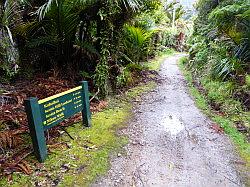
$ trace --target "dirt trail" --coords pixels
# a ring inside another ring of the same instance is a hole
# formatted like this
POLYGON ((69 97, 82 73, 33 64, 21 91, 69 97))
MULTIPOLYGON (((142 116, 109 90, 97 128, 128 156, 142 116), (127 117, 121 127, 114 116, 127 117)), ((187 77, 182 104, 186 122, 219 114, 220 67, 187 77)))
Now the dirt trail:
POLYGON ((177 65, 177 61, 183 55, 176 55, 166 59, 161 68, 160 75, 163 80, 154 91, 148 94, 142 98, 142 102, 135 109, 135 116, 127 128, 120 132, 129 136, 130 142, 125 148, 127 153, 112 159, 112 166, 107 175, 95 183, 93 186, 161 186, 167 187, 169 186, 178 187, 219 187, 244 186, 238 173, 234 165, 239 159, 234 153, 234 149, 228 138, 224 135, 219 134, 210 129, 211 121, 197 109, 193 100, 188 93, 186 82, 177 65))

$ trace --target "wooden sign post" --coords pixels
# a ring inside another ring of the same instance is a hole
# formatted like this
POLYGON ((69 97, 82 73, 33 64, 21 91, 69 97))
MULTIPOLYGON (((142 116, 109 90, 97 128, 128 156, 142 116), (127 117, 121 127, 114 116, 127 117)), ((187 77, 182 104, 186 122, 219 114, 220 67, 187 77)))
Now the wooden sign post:
POLYGON ((25 107, 29 125, 30 133, 32 139, 33 147, 35 155, 40 162, 44 162, 47 156, 47 149, 45 136, 43 132, 57 125, 65 119, 70 117, 79 112, 82 112, 83 125, 87 127, 91 127, 91 117, 89 100, 88 85, 87 81, 83 81, 80 86, 59 94, 46 98, 42 100, 38 100, 37 98, 30 98, 25 101, 25 107))

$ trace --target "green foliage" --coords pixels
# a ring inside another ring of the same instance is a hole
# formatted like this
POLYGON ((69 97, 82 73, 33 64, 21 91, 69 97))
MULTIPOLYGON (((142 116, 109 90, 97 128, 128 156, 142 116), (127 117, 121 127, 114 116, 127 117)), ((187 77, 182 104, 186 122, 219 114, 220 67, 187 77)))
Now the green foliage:
POLYGON ((126 67, 125 68, 121 68, 121 72, 119 76, 117 76, 117 87, 121 87, 126 86, 132 83, 133 81, 133 76, 130 69, 126 67))
POLYGON ((167 29, 163 29, 159 34, 159 38, 160 36, 159 40, 161 45, 167 47, 171 48, 175 48, 177 43, 177 38, 176 36, 178 35, 178 31, 176 29, 168 28, 167 29))
MULTIPOLYGON (((238 122, 249 129, 248 95, 248 90, 246 80, 245 75, 249 73, 249 62, 250 56, 249 43, 250 39, 249 20, 249 10, 250 2, 245 0, 225 0, 221 1, 199 0, 196 5, 196 8, 198 13, 194 23, 193 33, 189 40, 189 45, 190 59, 186 67, 193 73, 189 81, 198 84, 201 89, 203 95, 203 100, 210 105, 205 112, 229 134, 240 148, 241 152, 249 161, 249 146, 244 135, 237 131, 235 127, 238 122)), ((202 95, 198 92, 192 92, 196 95, 202 95)), ((206 105, 201 105, 203 110, 206 105)), ((200 98, 197 102, 201 103, 200 98)))
MULTIPOLYGON (((194 23, 194 32, 192 37, 205 37, 211 41, 206 41, 206 45, 207 44, 212 41, 220 41, 216 44, 222 43, 226 46, 227 50, 231 57, 235 57, 239 59, 244 62, 248 61, 250 56, 249 51, 249 47, 250 35, 248 13, 249 15, 249 7, 250 3, 244 0, 236 1, 227 0, 220 2, 204 0, 199 0, 197 4, 198 16, 194 23)), ((208 44, 208 48, 210 47, 208 44)))
POLYGON ((123 43, 126 55, 131 59, 131 61, 135 63, 139 63, 142 59, 144 56, 144 58, 147 57, 148 48, 151 37, 153 32, 149 32, 141 28, 127 25, 124 28, 124 38, 123 43))
POLYGON ((243 123, 247 127, 249 127, 249 113, 242 110, 241 103, 238 101, 232 98, 232 93, 234 90, 235 85, 230 82, 221 83, 220 81, 213 81, 208 78, 203 78, 202 82, 202 86, 204 86, 205 92, 201 92, 193 85, 194 80, 192 74, 181 62, 180 65, 188 82, 189 89, 194 98, 197 105, 207 115, 217 124, 224 129, 225 133, 226 133, 232 138, 233 142, 237 145, 238 149, 243 157, 248 163, 250 160, 250 147, 246 137, 238 131, 235 127, 235 122, 239 122, 243 123), (225 116, 218 115, 212 108, 208 103, 215 103, 220 105, 221 111, 225 113, 225 116))
MULTIPOLYGON (((93 81, 95 87, 100 89, 102 95, 106 96, 110 87, 115 88, 116 84, 121 85, 129 81, 129 74, 133 74, 133 71, 141 71, 138 69, 128 68, 127 64, 139 64, 153 57, 159 53, 171 47, 175 47, 177 44, 178 29, 172 30, 168 29, 171 20, 168 17, 162 1, 158 0, 110 0, 106 1, 88 0, 49 0, 35 1, 23 0, 17 1, 11 0, 7 0, 6 6, 1 5, 0 19, 1 17, 0 33, 3 29, 4 39, 0 46, 0 58, 1 62, 0 69, 1 73, 4 72, 5 76, 13 76, 12 66, 18 63, 22 74, 29 77, 39 71, 48 71, 52 70, 60 76, 69 77, 78 81, 82 77, 87 78, 93 81), (10 56, 15 53, 15 57, 10 56), (25 69, 29 69, 28 73, 25 69)), ((176 21, 178 17, 179 7, 176 10, 176 21)))
POLYGON ((165 49, 165 50, 158 53, 156 58, 149 61, 144 64, 145 67, 150 70, 155 71, 159 71, 162 63, 165 59, 171 55, 173 55, 175 53, 174 49, 170 48, 169 48, 165 49))
POLYGON ((175 1, 174 1, 170 3, 165 5, 165 9, 167 16, 171 22, 171 23, 175 23, 178 20, 185 14, 184 7, 182 5, 175 1))
POLYGON ((83 128, 83 125, 80 123, 73 125, 67 128, 67 131, 75 140, 70 139, 68 135, 64 133, 54 141, 59 142, 58 147, 53 146, 49 146, 50 150, 49 156, 45 163, 41 165, 41 169, 37 168, 37 162, 33 156, 28 156, 33 169, 38 171, 31 175, 25 175, 20 172, 13 174, 12 183, 8 182, 7 178, 0 178, 0 186, 10 187, 11 186, 34 186, 37 184, 44 186, 53 186, 55 182, 59 182, 58 186, 88 186, 95 181, 97 177, 105 174, 109 170, 110 155, 119 153, 123 154, 123 149, 121 148, 129 142, 125 136, 117 135, 117 130, 125 127, 127 122, 131 115, 132 106, 130 101, 155 88, 156 84, 157 83, 151 82, 146 84, 142 84, 127 91, 127 93, 123 95, 122 99, 110 99, 108 108, 101 112, 95 113, 92 117, 92 128, 83 128), (64 165, 68 166, 68 171, 64 170, 64 165), (66 149, 64 145, 68 145, 66 149))
POLYGON ((217 101, 218 103, 222 103, 226 100, 230 98, 231 98, 232 94, 234 91, 234 84, 230 82, 225 82, 221 83, 220 81, 211 81, 210 79, 204 78, 203 78, 201 82, 204 87, 208 92, 208 98, 213 101, 217 101))
POLYGON ((236 55, 232 56, 228 53, 233 50, 232 49, 232 45, 228 42, 216 40, 214 41, 210 41, 207 45, 207 41, 202 37, 198 36, 191 41, 195 44, 190 48, 190 56, 192 60, 190 62, 190 67, 198 74, 204 74, 204 71, 207 75, 211 75, 213 78, 218 79, 224 80, 232 78, 235 78, 235 76, 240 75, 243 71, 244 73, 244 68, 246 68, 244 64, 240 59, 236 57, 236 55))
POLYGON ((246 75, 245 77, 245 81, 248 88, 250 88, 250 75, 246 75))
POLYGON ((104 60, 103 62, 98 64, 96 68, 95 75, 94 74, 95 85, 100 89, 103 96, 106 96, 108 93, 108 79, 109 77, 108 66, 105 62, 104 60))
POLYGON ((134 77, 138 75, 141 71, 146 69, 144 65, 134 63, 130 63, 124 67, 121 67, 120 70, 120 74, 116 77, 117 81, 117 87, 120 88, 124 86, 126 86, 131 85, 134 81, 134 77))
POLYGON ((226 58, 219 61, 215 61, 215 63, 212 68, 212 76, 217 77, 223 80, 224 80, 229 76, 234 74, 238 74, 235 72, 238 71, 242 70, 242 67, 240 63, 237 59, 228 59, 226 58))
POLYGON ((185 57, 180 58, 179 63, 183 65, 186 65, 188 63, 188 59, 185 55, 185 57))
POLYGON ((135 26, 138 27, 142 28, 146 30, 151 30, 159 26, 161 26, 169 24, 170 22, 169 18, 167 16, 163 6, 158 4, 159 5, 153 8, 155 9, 148 9, 144 12, 143 12, 138 16, 135 18, 134 23, 135 26))
POLYGON ((236 43, 240 43, 242 38, 246 37, 250 37, 246 35, 249 33, 249 25, 247 17, 249 17, 247 15, 249 8, 250 3, 246 3, 243 1, 239 1, 239 2, 232 4, 227 5, 222 7, 220 6, 215 9, 211 12, 209 16, 209 20, 213 23, 214 27, 218 27, 222 32, 226 32, 229 37, 233 39, 236 43))
POLYGON ((4 79, 7 81, 14 76, 17 72, 17 66, 19 59, 18 52, 15 45, 16 45, 13 36, 12 31, 14 26, 18 20, 18 14, 16 11, 18 7, 19 6, 18 1, 10 0, 5 1, 7 2, 1 2, 0 5, 0 31, 1 37, 0 35, 1 40, 0 47, 0 73, 3 74, 3 77, 0 77, 0 79, 4 79))

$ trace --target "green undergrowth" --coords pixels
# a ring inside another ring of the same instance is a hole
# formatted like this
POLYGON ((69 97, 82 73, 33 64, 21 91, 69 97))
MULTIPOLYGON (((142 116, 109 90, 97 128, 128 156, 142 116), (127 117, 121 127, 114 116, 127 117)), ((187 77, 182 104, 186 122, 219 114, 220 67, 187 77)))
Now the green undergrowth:
POLYGON ((143 65, 150 70, 154 71, 158 71, 159 70, 161 65, 165 58, 166 58, 174 54, 175 52, 175 50, 170 48, 168 49, 167 49, 159 54, 158 57, 153 59, 148 62, 147 62, 143 65))
POLYGON ((201 81, 202 88, 205 89, 205 93, 201 92, 194 84, 194 80, 190 71, 186 68, 185 63, 189 60, 185 57, 182 57, 179 64, 187 80, 190 92, 194 98, 198 107, 209 117, 217 124, 224 129, 225 133, 228 134, 236 145, 241 155, 246 161, 248 166, 250 165, 250 146, 245 135, 239 132, 235 126, 235 123, 239 122, 244 124, 245 126, 249 127, 249 123, 250 121, 249 116, 250 116, 249 112, 245 112, 242 108, 241 103, 232 97, 232 83, 228 82, 228 83, 224 82, 214 81, 204 76, 201 81), (219 106, 219 112, 214 110, 211 106, 211 102, 219 106))
POLYGON ((0 181, 0 186, 57 186, 89 186, 97 177, 105 174, 110 166, 109 161, 110 155, 120 152, 122 155, 123 151, 122 147, 128 143, 127 137, 117 135, 117 130, 126 126, 129 118, 131 117, 131 113, 132 105, 131 100, 135 99, 145 93, 151 90, 155 87, 156 83, 152 82, 148 82, 148 83, 140 85, 130 89, 123 96, 117 96, 109 99, 109 104, 108 108, 101 112, 95 113, 92 117, 92 128, 84 128, 83 125, 78 123, 67 128, 67 132, 75 139, 73 141, 65 132, 54 142, 58 142, 58 145, 54 146, 49 146, 49 155, 44 164, 37 163, 36 159, 32 155, 28 159, 32 166, 33 173, 30 176, 19 173, 13 174, 13 179, 11 183, 8 183, 6 178, 2 178, 0 181))
POLYGON ((3 94, 4 92, 4 90, 0 88, 0 94, 3 94))

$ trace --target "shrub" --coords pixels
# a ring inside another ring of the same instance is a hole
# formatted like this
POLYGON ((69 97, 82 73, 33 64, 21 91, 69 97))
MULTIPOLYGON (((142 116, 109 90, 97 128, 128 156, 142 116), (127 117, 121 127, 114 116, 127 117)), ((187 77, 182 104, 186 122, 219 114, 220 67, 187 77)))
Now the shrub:
POLYGON ((245 77, 245 81, 248 88, 249 87, 250 89, 250 75, 247 74, 245 77))
POLYGON ((124 67, 126 68, 121 68, 121 72, 120 73, 117 77, 116 79, 117 85, 117 87, 121 87, 126 86, 133 82, 132 74, 130 70, 128 69, 130 68, 124 67))
POLYGON ((201 81, 202 84, 206 91, 207 91, 208 97, 210 100, 215 101, 219 103, 223 103, 226 100, 232 97, 232 94, 234 90, 234 84, 231 82, 227 82, 213 81, 208 78, 203 78, 201 81))

